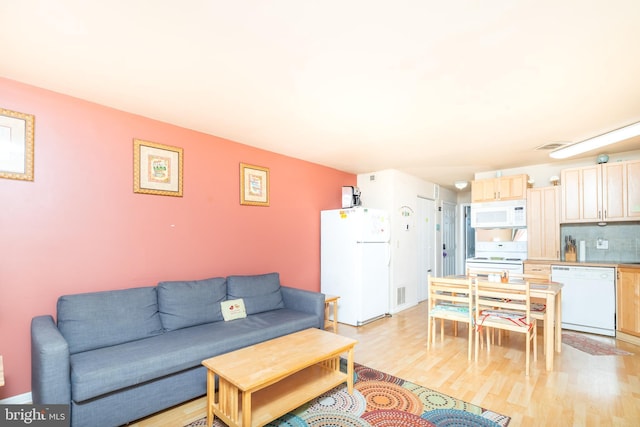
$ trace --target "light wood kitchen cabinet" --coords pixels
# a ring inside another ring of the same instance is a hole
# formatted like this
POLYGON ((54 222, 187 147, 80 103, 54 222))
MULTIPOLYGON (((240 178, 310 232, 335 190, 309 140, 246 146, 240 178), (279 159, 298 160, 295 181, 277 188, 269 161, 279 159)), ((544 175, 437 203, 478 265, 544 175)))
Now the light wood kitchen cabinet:
POLYGON ((617 310, 616 314, 617 326, 618 331, 640 338, 640 269, 620 267, 618 268, 617 289, 617 310))
POLYGON ((527 237, 528 257, 534 259, 560 260, 560 187, 556 186, 548 187, 532 188, 527 190, 527 237))
POLYGON ((473 202, 484 202, 508 200, 520 200, 526 198, 528 175, 524 174, 507 176, 472 181, 471 196, 473 202))
POLYGON ((640 220, 640 160, 626 162, 626 198, 627 202, 626 209, 626 217, 635 220, 640 220))
POLYGON ((640 161, 625 161, 561 170, 562 194, 562 204, 561 223, 587 223, 613 221, 635 221, 640 220, 640 161))

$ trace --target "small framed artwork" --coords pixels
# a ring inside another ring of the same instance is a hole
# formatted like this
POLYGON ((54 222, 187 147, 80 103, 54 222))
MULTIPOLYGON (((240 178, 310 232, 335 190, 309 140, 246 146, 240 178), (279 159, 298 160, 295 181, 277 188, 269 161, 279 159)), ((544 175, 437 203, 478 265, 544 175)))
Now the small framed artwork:
POLYGON ((32 115, 13 111, 5 109, 0 109, 0 178, 4 178, 29 181, 34 181, 34 116, 32 115))
POLYGON ((183 193, 183 149, 181 148, 163 145, 138 139, 134 139, 134 192, 137 193, 182 197, 183 193))
POLYGON ((269 169, 263 167, 250 165, 242 163, 240 165, 240 201, 241 205, 269 206, 269 169))

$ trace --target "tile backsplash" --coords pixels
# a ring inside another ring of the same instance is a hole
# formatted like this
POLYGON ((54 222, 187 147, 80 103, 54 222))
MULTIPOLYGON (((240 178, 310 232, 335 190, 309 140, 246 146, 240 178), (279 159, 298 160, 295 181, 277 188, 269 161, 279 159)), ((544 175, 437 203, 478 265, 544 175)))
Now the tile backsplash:
POLYGON ((598 261, 617 262, 640 262, 640 222, 633 222, 629 223, 610 223, 605 226, 599 226, 595 224, 565 224, 561 225, 561 259, 564 260, 565 240, 565 236, 569 236, 576 241, 576 245, 579 249, 580 241, 585 241, 586 254, 585 261, 598 262, 598 261), (609 249, 602 249, 607 245, 609 249))

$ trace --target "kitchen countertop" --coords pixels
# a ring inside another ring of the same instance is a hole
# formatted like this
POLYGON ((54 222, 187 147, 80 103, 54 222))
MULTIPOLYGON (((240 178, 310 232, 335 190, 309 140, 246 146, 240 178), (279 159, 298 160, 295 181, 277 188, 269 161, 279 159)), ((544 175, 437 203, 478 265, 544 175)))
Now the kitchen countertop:
POLYGON ((618 267, 635 268, 640 269, 640 263, 612 262, 614 261, 599 261, 571 262, 555 260, 546 260, 528 259, 524 261, 524 263, 535 264, 563 265, 572 266, 599 267, 618 267))

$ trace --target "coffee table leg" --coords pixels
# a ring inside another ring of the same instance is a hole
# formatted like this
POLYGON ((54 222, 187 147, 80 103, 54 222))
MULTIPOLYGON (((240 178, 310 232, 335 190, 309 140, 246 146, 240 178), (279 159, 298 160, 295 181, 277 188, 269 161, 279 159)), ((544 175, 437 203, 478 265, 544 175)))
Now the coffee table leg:
POLYGON ((348 352, 347 365, 347 384, 348 392, 349 394, 353 394, 353 388, 354 366, 354 351, 353 347, 351 347, 348 352))
POLYGON ((212 370, 208 370, 207 377, 207 425, 208 427, 212 426, 213 420, 213 408, 215 396, 215 374, 212 370))
POLYGON ((252 393, 243 391, 242 394, 242 427, 251 427, 252 417, 251 394, 252 393))

